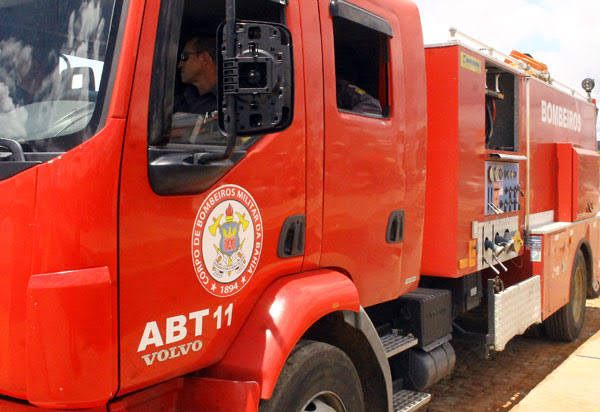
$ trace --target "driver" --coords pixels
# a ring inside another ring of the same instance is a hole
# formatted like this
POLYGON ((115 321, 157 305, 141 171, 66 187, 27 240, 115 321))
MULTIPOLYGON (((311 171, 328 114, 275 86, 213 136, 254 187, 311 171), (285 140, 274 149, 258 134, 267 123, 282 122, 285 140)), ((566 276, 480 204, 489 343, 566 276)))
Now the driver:
POLYGON ((174 129, 178 129, 183 132, 178 136, 172 133, 171 142, 179 141, 187 143, 222 143, 223 137, 218 128, 217 121, 217 88, 216 47, 216 41, 215 37, 195 35, 186 42, 178 62, 181 78, 184 88, 175 96, 173 114, 174 129), (194 125, 189 130, 190 120, 194 125))
POLYGON ((185 86, 183 90, 175 96, 174 108, 174 112, 180 112, 202 114, 208 117, 215 112, 217 103, 216 90, 217 77, 216 68, 216 41, 214 37, 207 37, 195 36, 187 41, 180 55, 180 59, 178 65, 181 71, 181 80, 185 86))

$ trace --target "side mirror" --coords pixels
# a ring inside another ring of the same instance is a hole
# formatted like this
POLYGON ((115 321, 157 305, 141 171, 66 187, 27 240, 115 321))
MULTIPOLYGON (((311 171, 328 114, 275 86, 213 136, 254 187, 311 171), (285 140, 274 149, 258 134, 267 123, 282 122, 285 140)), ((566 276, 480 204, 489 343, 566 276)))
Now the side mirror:
POLYGON ((292 40, 290 31, 283 25, 261 22, 237 21, 235 33, 235 50, 227 50, 227 45, 224 41, 224 32, 228 29, 225 23, 219 26, 217 44, 222 46, 217 56, 218 82, 218 95, 219 127, 224 133, 245 135, 277 132, 286 129, 292 123, 294 93, 292 40), (229 107, 233 101, 233 107, 229 107), (227 97, 232 95, 233 99, 227 97))

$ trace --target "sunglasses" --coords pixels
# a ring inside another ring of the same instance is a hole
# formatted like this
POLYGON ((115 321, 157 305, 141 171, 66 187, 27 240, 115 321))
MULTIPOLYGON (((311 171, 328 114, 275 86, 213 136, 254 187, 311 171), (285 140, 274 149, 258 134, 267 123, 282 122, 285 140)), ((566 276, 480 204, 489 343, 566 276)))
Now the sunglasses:
POLYGON ((201 54, 204 52, 188 52, 182 51, 179 57, 180 61, 184 61, 184 62, 188 60, 190 56, 190 55, 195 54, 201 54))

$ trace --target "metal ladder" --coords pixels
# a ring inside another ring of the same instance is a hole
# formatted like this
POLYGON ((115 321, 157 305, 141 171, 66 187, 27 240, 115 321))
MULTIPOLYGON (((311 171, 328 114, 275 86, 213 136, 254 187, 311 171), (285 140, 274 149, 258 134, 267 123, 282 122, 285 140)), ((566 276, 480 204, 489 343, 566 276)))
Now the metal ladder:
MULTIPOLYGON (((416 411, 428 404, 431 400, 431 394, 419 392, 404 389, 394 390, 393 397, 393 408, 394 412, 411 412, 416 411)), ((394 356, 417 345, 419 340, 414 337, 409 335, 401 335, 395 331, 391 331, 379 337, 382 343, 387 357, 389 359, 394 356)))

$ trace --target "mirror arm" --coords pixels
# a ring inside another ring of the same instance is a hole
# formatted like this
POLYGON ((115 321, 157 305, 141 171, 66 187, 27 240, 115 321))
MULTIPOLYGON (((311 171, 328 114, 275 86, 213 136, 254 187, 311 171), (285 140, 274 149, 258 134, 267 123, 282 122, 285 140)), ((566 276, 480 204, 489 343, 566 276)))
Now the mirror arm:
MULTIPOLYGON (((203 164, 218 161, 227 160, 232 156, 235 146, 237 138, 237 133, 236 126, 237 122, 236 103, 236 97, 232 94, 225 95, 228 111, 228 122, 225 122, 225 134, 227 137, 227 145, 223 153, 196 153, 194 156, 194 162, 203 164)), ((236 58, 236 0, 226 0, 226 29, 224 33, 226 45, 226 52, 225 59, 236 58)), ((217 45, 217 51, 221 53, 221 45, 217 45)))

